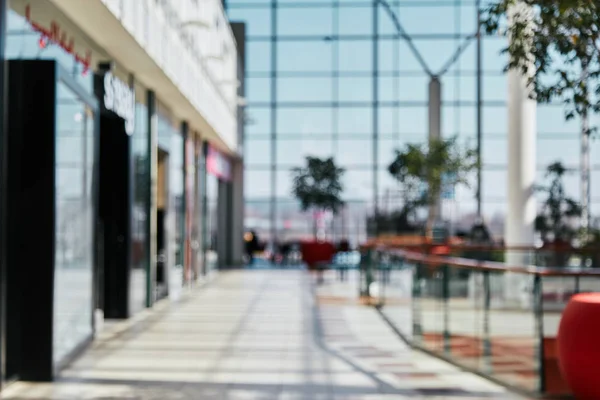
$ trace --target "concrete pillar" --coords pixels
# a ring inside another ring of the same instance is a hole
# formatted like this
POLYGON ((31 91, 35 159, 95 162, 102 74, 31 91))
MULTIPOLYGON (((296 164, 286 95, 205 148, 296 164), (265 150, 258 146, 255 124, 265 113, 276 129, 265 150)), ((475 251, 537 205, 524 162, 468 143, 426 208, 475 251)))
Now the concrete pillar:
POLYGON ((244 246, 243 236, 245 227, 244 226, 244 176, 243 159, 235 160, 232 164, 232 177, 230 194, 231 198, 231 239, 231 266, 243 266, 244 246))
MULTIPOLYGON (((536 204, 534 190, 536 174, 536 102, 529 98, 529 88, 527 88, 527 77, 523 75, 521 70, 510 70, 508 74, 508 141, 507 212, 505 228, 505 242, 507 246, 533 246, 535 239, 534 225, 536 214, 536 204)), ((505 297, 506 301, 524 299, 529 287, 524 276, 515 274, 506 274, 505 285, 505 297)), ((506 263, 510 265, 526 265, 532 262, 530 251, 509 251, 506 255, 506 263)), ((510 19, 523 18, 529 18, 530 12, 522 3, 514 6, 510 14, 510 19)))
MULTIPOLYGON (((429 130, 429 141, 430 141, 442 138, 441 131, 441 82, 437 76, 433 76, 430 81, 429 86, 428 116, 429 130)), ((441 199, 439 195, 438 196, 434 203, 430 206, 428 224, 428 230, 432 228, 435 221, 441 217, 441 199)))
POLYGON ((218 258, 218 268, 221 269, 229 267, 228 262, 229 255, 228 246, 230 240, 231 230, 228 221, 228 216, 230 212, 229 201, 229 182, 220 180, 218 182, 218 199, 217 222, 217 237, 216 241, 218 258))
POLYGON ((438 77, 435 76, 431 78, 429 85, 429 100, 428 104, 429 108, 429 120, 428 118, 429 126, 429 140, 441 138, 441 83, 438 77))

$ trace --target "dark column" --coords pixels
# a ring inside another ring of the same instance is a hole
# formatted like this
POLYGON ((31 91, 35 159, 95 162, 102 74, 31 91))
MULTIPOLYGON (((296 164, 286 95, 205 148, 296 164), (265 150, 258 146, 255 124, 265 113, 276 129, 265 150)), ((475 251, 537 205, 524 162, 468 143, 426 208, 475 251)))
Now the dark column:
MULTIPOLYGON (((239 148, 242 149, 237 159, 232 159, 232 174, 231 189, 230 193, 231 197, 232 238, 231 259, 230 265, 237 266, 243 265, 244 247, 244 243, 243 238, 245 225, 244 202, 244 166, 243 151, 245 139, 245 104, 240 104, 237 109, 238 133, 238 138, 239 148)), ((237 45, 238 55, 238 80, 242 83, 238 89, 238 96, 245 99, 246 47, 246 27, 244 23, 232 23, 232 28, 237 45)))
POLYGON ((131 262, 131 221, 132 209, 131 186, 131 137, 125 133, 125 124, 123 119, 105 115, 101 117, 100 148, 100 217, 102 221, 104 237, 104 314, 107 319, 121 319, 128 318, 130 313, 129 306, 131 262))
POLYGON ((229 266, 230 257, 231 227, 229 220, 230 208, 229 189, 230 183, 219 178, 218 185, 217 235, 217 243, 218 265, 219 269, 229 266))
POLYGON ((181 229, 180 235, 181 239, 180 259, 175 261, 182 266, 184 283, 189 275, 188 268, 190 267, 189 260, 186 260, 188 241, 190 233, 187 224, 187 218, 192 216, 188 216, 187 203, 188 190, 187 179, 187 167, 190 160, 188 160, 187 143, 189 132, 189 126, 187 122, 183 121, 180 128, 182 139, 183 163, 182 162, 183 188, 183 193, 181 201, 182 213, 180 217, 181 229), (186 265, 186 261, 188 261, 188 265, 186 265))
POLYGON ((6 233, 6 217, 5 202, 7 190, 6 177, 6 158, 7 140, 5 120, 6 108, 6 92, 5 88, 6 76, 5 46, 6 26, 6 17, 7 7, 6 0, 0 0, 0 390, 3 382, 6 380, 6 316, 6 253, 5 249, 6 233))
POLYGON ((157 209, 157 170, 158 160, 157 143, 156 98, 153 91, 147 91, 146 98, 147 112, 147 151, 148 155, 147 160, 147 173, 146 210, 147 220, 145 229, 148 239, 148 246, 146 246, 147 271, 146 276, 146 306, 151 307, 154 302, 156 271, 157 233, 157 219, 156 215, 157 209))
POLYGON ((208 207, 207 184, 207 167, 206 163, 208 150, 208 142, 204 141, 202 145, 202 159, 200 163, 201 167, 200 174, 201 212, 201 248, 202 254, 201 258, 202 262, 202 275, 206 276, 207 272, 207 255, 209 239, 208 225, 207 222, 208 207))

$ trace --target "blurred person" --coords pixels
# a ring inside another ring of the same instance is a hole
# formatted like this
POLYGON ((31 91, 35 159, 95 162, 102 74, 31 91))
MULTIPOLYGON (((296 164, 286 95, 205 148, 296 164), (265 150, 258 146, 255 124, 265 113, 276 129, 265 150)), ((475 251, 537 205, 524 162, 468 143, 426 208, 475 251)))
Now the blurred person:
POLYGON ((351 251, 349 242, 347 239, 343 239, 339 242, 337 250, 339 252, 343 252, 345 253, 351 251))
POLYGON ((254 256, 255 252, 259 250, 259 242, 258 237, 255 231, 251 230, 251 231, 245 233, 244 236, 245 246, 245 250, 249 265, 254 265, 254 256))

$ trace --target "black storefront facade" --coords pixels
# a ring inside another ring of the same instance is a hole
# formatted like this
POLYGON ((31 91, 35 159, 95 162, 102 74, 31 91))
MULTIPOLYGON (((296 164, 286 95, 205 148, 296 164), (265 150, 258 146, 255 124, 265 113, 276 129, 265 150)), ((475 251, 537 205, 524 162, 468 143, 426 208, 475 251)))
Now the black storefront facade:
POLYGON ((227 157, 207 143, 199 132, 177 117, 167 101, 161 101, 151 89, 135 79, 134 72, 114 63, 106 52, 92 43, 76 25, 45 1, 15 1, 11 10, 0 6, 7 15, 8 36, 0 26, 0 46, 6 37, 7 79, 0 82, 11 82, 3 92, 6 120, 0 126, 1 187, 0 290, 0 383, 16 380, 48 381, 87 346, 102 328, 104 319, 125 319, 211 274, 218 268, 217 263, 227 251, 223 246, 229 242, 231 179, 227 157), (50 28, 57 25, 62 35, 55 36, 50 28))
POLYGON ((13 60, 8 63, 8 105, 7 138, 5 151, 7 178, 6 203, 6 224, 11 229, 7 238, 6 259, 6 331, 6 379, 51 380, 56 372, 89 343, 104 318, 117 319, 131 317, 130 300, 131 292, 132 161, 134 91, 114 77, 109 70, 101 70, 95 77, 96 97, 89 93, 58 63, 52 60, 13 60))

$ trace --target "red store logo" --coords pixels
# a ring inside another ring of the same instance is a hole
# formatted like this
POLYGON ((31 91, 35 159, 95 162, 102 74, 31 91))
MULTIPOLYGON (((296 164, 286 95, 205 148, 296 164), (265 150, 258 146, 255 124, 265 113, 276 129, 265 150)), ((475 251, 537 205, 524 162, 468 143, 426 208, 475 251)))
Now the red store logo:
POLYGON ((83 67, 82 75, 86 75, 90 68, 92 55, 91 50, 87 50, 84 56, 75 51, 75 40, 73 36, 68 36, 67 32, 63 30, 59 24, 55 21, 51 21, 49 28, 43 26, 31 18, 31 6, 28 4, 25 9, 25 17, 27 21, 36 32, 40 33, 39 45, 43 50, 48 44, 48 42, 55 44, 62 48, 65 52, 73 56, 77 62, 84 66, 83 67))

